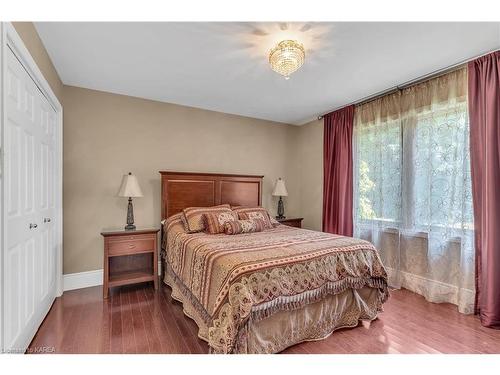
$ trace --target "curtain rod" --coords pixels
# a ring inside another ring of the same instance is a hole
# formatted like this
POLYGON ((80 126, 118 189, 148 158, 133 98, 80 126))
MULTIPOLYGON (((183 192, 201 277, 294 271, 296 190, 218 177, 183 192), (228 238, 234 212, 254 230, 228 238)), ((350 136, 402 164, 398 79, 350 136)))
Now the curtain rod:
POLYGON ((445 74, 455 70, 459 69, 471 61, 499 50, 498 47, 494 49, 483 53, 474 57, 469 58, 443 68, 435 70, 429 73, 407 81, 399 85, 391 87, 347 104, 337 107, 333 109, 328 112, 318 116, 316 120, 321 120, 326 114, 330 113, 342 108, 352 105, 358 105, 366 103, 374 100, 378 98, 397 91, 407 88, 411 86, 445 74))

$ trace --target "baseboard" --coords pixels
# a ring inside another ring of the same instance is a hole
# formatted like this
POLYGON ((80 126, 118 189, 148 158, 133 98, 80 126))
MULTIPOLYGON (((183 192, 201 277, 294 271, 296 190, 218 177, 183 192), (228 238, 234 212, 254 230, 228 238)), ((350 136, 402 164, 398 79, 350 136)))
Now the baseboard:
POLYGON ((63 279, 64 291, 66 291, 96 286, 103 284, 103 268, 98 270, 68 274, 63 275, 63 279))
MULTIPOLYGON (((63 279, 64 291, 66 291, 84 288, 102 285, 103 283, 103 269, 96 270, 77 273, 67 274, 63 275, 63 279)), ((159 260, 158 265, 158 274, 161 275, 161 263, 159 260)))

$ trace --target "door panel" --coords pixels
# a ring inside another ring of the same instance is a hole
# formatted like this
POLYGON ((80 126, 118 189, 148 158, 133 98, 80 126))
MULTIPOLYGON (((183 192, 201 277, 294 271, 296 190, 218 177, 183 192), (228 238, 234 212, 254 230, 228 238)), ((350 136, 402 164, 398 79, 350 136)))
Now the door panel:
POLYGON ((5 270, 5 283, 10 287, 6 289, 4 305, 6 310, 4 316, 9 324, 5 324, 5 339, 7 344, 17 337, 21 328, 21 320, 22 318, 20 314, 21 307, 20 296, 20 282, 21 274, 15 271, 21 268, 21 254, 23 250, 23 246, 20 244, 7 249, 7 256, 4 260, 11 266, 5 270))
POLYGON ((10 146, 10 152, 10 156, 7 160, 6 171, 6 189, 5 193, 7 201, 7 215, 12 218, 19 217, 21 216, 20 204, 19 187, 21 184, 21 175, 22 171, 21 160, 21 145, 22 147, 21 137, 22 131, 18 121, 17 123, 14 119, 9 118, 6 130, 6 144, 10 146))
POLYGON ((24 210, 25 214, 34 214, 35 209, 34 196, 34 180, 35 150, 34 136, 26 130, 24 130, 24 134, 25 166, 25 185, 24 210))
POLYGON ((42 260, 44 275, 42 282, 43 287, 42 294, 44 300, 51 292, 55 291, 56 253, 57 251, 55 239, 55 226, 54 222, 55 210, 54 181, 56 169, 55 166, 55 139, 53 126, 55 126, 55 113, 45 97, 39 95, 40 132, 41 130, 40 143, 40 160, 39 191, 40 197, 38 211, 40 215, 40 232, 42 236, 42 260))
POLYGON ((35 256, 35 242, 33 238, 26 243, 26 271, 24 275, 26 284, 25 298, 26 310, 25 320, 28 321, 32 319, 34 315, 35 311, 35 293, 30 293, 30 291, 36 290, 35 277, 35 271, 34 273, 35 266, 34 262, 35 256))
POLYGON ((56 293, 56 268, 57 252, 54 227, 55 205, 54 181, 56 169, 55 164, 55 112, 13 53, 6 47, 5 105, 4 124, 5 175, 4 208, 5 243, 4 272, 5 277, 4 294, 4 349, 22 349, 29 343, 53 301, 56 293))

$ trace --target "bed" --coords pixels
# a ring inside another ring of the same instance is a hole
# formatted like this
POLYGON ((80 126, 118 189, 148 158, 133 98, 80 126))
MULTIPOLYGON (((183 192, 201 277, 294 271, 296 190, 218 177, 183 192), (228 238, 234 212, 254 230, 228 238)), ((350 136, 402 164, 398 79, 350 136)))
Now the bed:
POLYGON ((182 220, 182 209, 189 207, 210 207, 225 203, 235 206, 257 206, 261 204, 262 176, 161 172, 162 178, 162 278, 172 289, 172 297, 182 303, 184 313, 195 321, 199 329, 198 336, 209 343, 211 353, 276 353, 300 342, 325 338, 337 329, 357 326, 360 320, 374 320, 388 297, 387 276, 376 250, 368 241, 280 225, 261 232, 232 235, 223 234, 187 233, 182 220))

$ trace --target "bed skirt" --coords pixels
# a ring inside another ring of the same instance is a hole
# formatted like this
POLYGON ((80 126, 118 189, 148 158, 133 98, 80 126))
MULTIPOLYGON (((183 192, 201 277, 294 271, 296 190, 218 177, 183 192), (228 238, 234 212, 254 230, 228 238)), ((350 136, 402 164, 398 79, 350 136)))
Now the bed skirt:
MULTIPOLYGON (((272 315, 259 318, 259 306, 255 307, 254 313, 246 323, 239 330, 233 353, 240 354, 250 354, 277 353, 300 342, 320 340, 329 336, 337 329, 357 326, 360 320, 374 320, 382 309, 382 303, 379 289, 365 286, 358 289, 349 289, 337 294, 328 295, 323 299, 296 309, 275 311, 272 315)), ((163 281, 172 288, 172 298, 182 303, 184 314, 194 320, 199 329, 198 337, 208 342, 208 330, 211 324, 210 317, 197 302, 190 292, 173 273, 163 261, 164 277, 163 281)))

